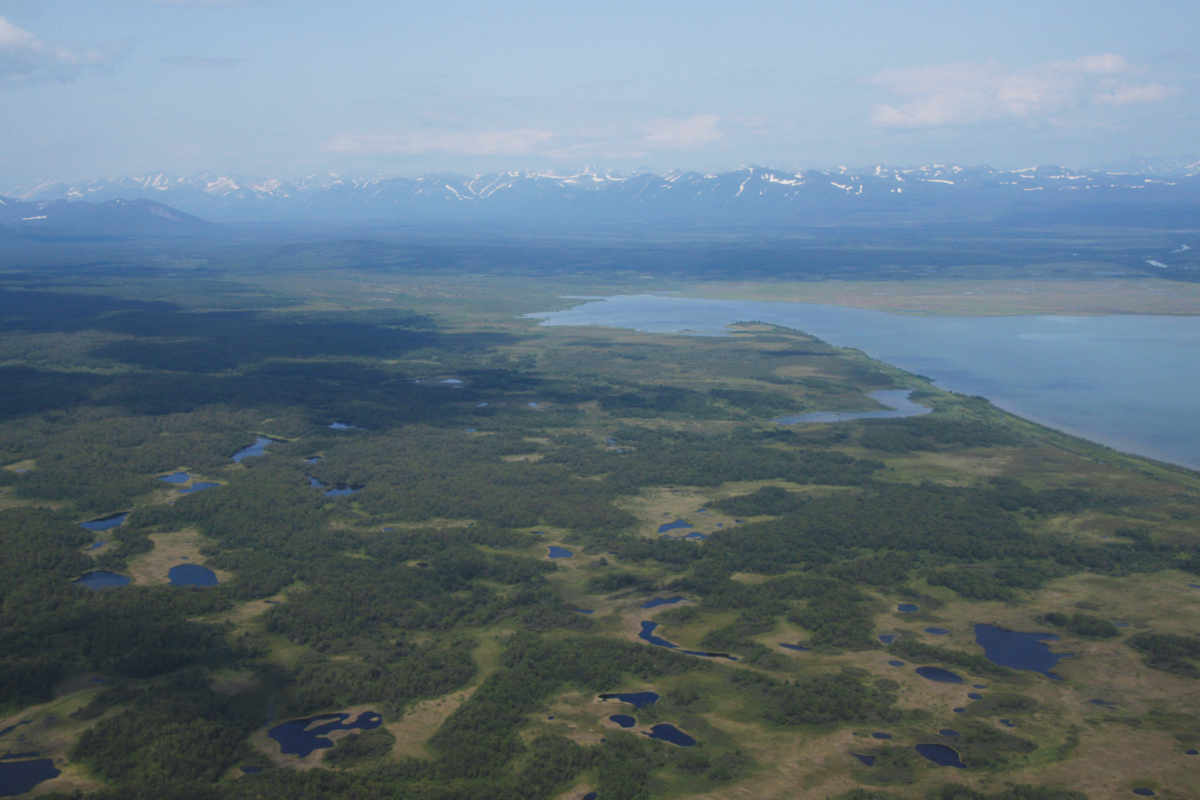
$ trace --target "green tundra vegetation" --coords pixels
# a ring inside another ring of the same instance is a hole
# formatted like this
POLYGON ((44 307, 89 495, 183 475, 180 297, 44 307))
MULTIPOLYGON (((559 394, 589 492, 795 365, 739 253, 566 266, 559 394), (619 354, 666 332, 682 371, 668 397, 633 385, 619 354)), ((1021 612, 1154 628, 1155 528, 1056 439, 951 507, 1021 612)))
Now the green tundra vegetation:
POLYGON ((328 266, 309 252, 295 269, 226 254, 213 266, 102 263, 0 272, 0 754, 38 752, 63 773, 34 790, 45 797, 259 800, 346 797, 426 800, 732 797, 880 800, 1100 800, 1150 786, 1163 797, 1187 797, 1200 755, 1200 652, 1200 475, 1070 438, 799 332, 746 322, 723 337, 666 336, 605 329, 543 328, 519 316, 627 285, 595 274, 471 275, 460 267, 328 266), (1057 679, 992 663, 973 636, 975 623, 1057 635, 1057 679), (772 417, 811 410, 871 408, 868 391, 909 386, 932 414, 911 418, 780 427, 772 417), (306 757, 286 753, 268 732, 284 720, 379 712, 382 727, 335 732, 306 757), (220 576, 216 587, 171 586, 169 568, 202 563, 220 576), (73 581, 97 568, 129 576, 130 586, 92 591, 73 581), (924 742, 953 746, 966 768, 939 767, 913 749, 924 742), (686 748, 646 736, 656 725, 673 724, 697 742, 686 748), (216 486, 187 494, 158 478, 177 471, 216 486), (659 701, 638 707, 600 694, 653 691, 659 701), (916 666, 954 670, 964 684, 926 681, 916 666), (124 524, 95 533, 79 523, 127 511, 124 524), (232 454, 266 436, 265 454, 233 462, 232 454), (648 621, 673 648, 638 637, 648 621))

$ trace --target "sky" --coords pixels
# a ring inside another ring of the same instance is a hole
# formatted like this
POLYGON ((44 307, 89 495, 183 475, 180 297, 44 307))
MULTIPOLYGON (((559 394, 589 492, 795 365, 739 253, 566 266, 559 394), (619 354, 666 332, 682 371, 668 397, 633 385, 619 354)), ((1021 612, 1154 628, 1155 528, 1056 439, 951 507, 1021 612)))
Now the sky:
POLYGON ((76 181, 160 172, 185 175, 203 171, 285 179, 326 172, 416 176, 431 172, 474 174, 508 170, 727 170, 750 164, 788 169, 950 163, 1015 168, 1044 164, 1086 167, 1140 157, 1200 152, 1200 3, 1195 0, 998 0, 992 3, 852 0, 833 2, 601 0, 400 2, 385 0, 0 0, 0 188, 40 180, 76 181))

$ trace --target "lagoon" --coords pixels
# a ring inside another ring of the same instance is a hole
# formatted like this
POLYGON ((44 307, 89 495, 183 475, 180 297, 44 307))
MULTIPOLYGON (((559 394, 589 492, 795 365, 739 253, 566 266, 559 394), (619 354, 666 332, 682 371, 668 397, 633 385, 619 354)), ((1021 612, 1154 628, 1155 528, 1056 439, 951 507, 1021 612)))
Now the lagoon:
POLYGON ((1200 469, 1200 416, 1194 413, 1195 398, 1200 395, 1200 371, 1194 368, 1194 354, 1200 350, 1200 318, 1137 315, 957 317, 916 316, 828 305, 698 299, 637 294, 587 302, 566 311, 528 314, 546 325, 600 325, 660 333, 687 332, 725 336, 724 326, 737 321, 754 320, 786 326, 818 337, 834 345, 861 349, 874 358, 935 379, 945 389, 989 398, 997 406, 1028 419, 1125 451, 1200 469))

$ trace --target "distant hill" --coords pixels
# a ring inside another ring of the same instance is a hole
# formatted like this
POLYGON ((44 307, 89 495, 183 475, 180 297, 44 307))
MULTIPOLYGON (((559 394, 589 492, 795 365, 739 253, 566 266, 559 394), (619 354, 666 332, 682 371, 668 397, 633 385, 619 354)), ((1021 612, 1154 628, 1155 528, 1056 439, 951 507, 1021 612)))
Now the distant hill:
POLYGON ((17 238, 39 241, 101 241, 145 237, 194 236, 210 233, 219 226, 159 202, 142 199, 111 199, 100 202, 69 201, 65 199, 36 200, 32 201, 0 197, 0 224, 4 229, 0 237, 17 238))
POLYGON ((80 201, 98 204, 94 216, 99 230, 108 214, 129 213, 126 224, 158 225, 157 231, 200 222, 184 215, 172 221, 165 208, 222 221, 441 222, 480 220, 522 222, 756 224, 797 226, 815 224, 967 222, 1062 224, 1121 224, 1157 227, 1194 227, 1200 205, 1200 161, 1184 159, 1142 160, 1123 165, 1123 170, 1078 170, 1048 165, 1006 172, 985 166, 934 165, 910 169, 878 166, 863 170, 806 170, 795 172, 754 166, 713 175, 695 172, 623 175, 611 172, 555 173, 511 172, 471 177, 437 173, 414 178, 323 175, 293 181, 204 174, 183 178, 162 174, 97 181, 76 185, 44 182, 12 189, 9 194, 26 203, 48 203, 46 216, 65 215, 80 201), (155 201, 136 207, 134 201, 155 201))

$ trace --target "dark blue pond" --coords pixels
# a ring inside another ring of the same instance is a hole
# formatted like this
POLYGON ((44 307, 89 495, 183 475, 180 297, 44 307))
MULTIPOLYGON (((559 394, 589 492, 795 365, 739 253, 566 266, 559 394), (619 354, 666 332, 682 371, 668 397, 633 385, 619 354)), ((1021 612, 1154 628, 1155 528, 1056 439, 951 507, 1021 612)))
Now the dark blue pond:
POLYGON ((874 732, 870 735, 875 739, 884 740, 889 740, 893 738, 890 733, 882 732, 874 732))
POLYGON ((311 488, 315 488, 320 489, 327 487, 329 485, 322 482, 309 474, 304 475, 308 479, 311 488))
POLYGON ((1115 707, 1116 704, 1099 698, 1095 698, 1090 700, 1091 703, 1098 706, 1115 707))
POLYGON ((880 642, 886 645, 889 645, 896 640, 899 636, 899 634, 881 634, 877 637, 880 642))
POLYGON ((607 700, 614 699, 622 702, 631 704, 640 709, 646 706, 654 703, 660 698, 659 694, 652 692, 640 692, 636 693, 610 693, 598 695, 601 700, 607 700))
POLYGON ((1151 789, 1143 787, 1132 790, 1134 795, 1150 797, 1156 796, 1156 793, 1151 789))
POLYGON ((667 723, 663 723, 652 726, 651 731, 644 734, 651 738, 663 741, 683 747, 690 747, 696 745, 696 740, 678 729, 673 725, 667 723))
POLYGON ((930 666, 923 666, 916 669, 916 673, 920 676, 926 679, 937 682, 954 683, 963 683, 964 679, 955 673, 942 668, 930 666))
POLYGON ((1017 726, 1008 719, 999 719, 1000 724, 1006 727, 1013 728, 1017 726))
POLYGON ((798 645, 785 643, 779 643, 779 647, 780 646, 787 649, 806 652, 810 651, 810 648, 798 645))
POLYGON ((940 636, 949 635, 950 631, 946 629, 938 627, 930 627, 923 630, 927 633, 940 636))
POLYGON ((673 522, 663 524, 659 526, 658 533, 663 534, 678 529, 689 529, 695 527, 681 519, 678 519, 673 522))
POLYGON ((32 751, 28 752, 13 753, 7 752, 2 756, 0 756, 0 761, 9 760, 15 760, 37 758, 40 756, 40 752, 32 751))
POLYGON ((312 456, 305 459, 305 463, 310 465, 315 464, 322 460, 323 456, 315 455, 317 456, 312 456))
POLYGON ((170 584, 178 586, 215 586, 219 583, 217 577, 213 571, 203 566, 195 564, 182 564, 171 568, 168 572, 170 584))
POLYGON ((382 715, 369 711, 361 714, 353 721, 350 714, 325 715, 286 722, 272 728, 268 735, 279 743, 283 753, 303 758, 318 749, 330 748, 334 743, 324 735, 333 731, 354 729, 369 730, 379 727, 382 723, 382 715))
POLYGON ((915 745, 917 752, 928 760, 940 766, 948 766, 958 768, 965 768, 965 764, 961 760, 957 751, 947 745, 932 743, 924 743, 915 745))
POLYGON ((129 585, 131 581, 129 577, 105 570, 88 571, 73 582, 93 590, 99 590, 107 588, 122 587, 129 585))
POLYGON ((609 716, 610 721, 614 722, 623 728, 631 728, 636 724, 636 720, 631 716, 619 714, 609 716))
POLYGON ((1193 748, 1193 749, 1186 750, 1185 755, 1200 755, 1200 751, 1197 751, 1199 750, 1193 748))
POLYGON ((978 693, 972 692, 967 695, 969 699, 974 700, 980 700, 984 697, 978 693))
POLYGON ((676 604, 684 600, 685 598, 678 596, 670 598, 655 598, 642 604, 641 608, 646 609, 650 609, 666 605, 676 604))
POLYGON ((698 532, 694 532, 681 537, 685 539, 697 541, 707 539, 707 535, 698 532))
POLYGON ((987 624, 976 624, 974 628, 977 643, 984 648, 986 658, 998 665, 1020 670, 1035 671, 1057 681, 1062 679, 1058 676, 1048 671, 1069 654, 1057 654, 1051 652, 1045 642, 1056 641, 1061 637, 1050 633, 1024 633, 1009 631, 987 624))
POLYGON ((966 711, 965 707, 957 707, 952 709, 953 713, 959 714, 964 713, 966 711))
POLYGON ((1115 622, 1114 625, 1121 628, 1130 627, 1130 623, 1128 622, 1115 622))
POLYGON ((564 548, 556 546, 550 546, 548 549, 548 556, 553 559, 560 558, 569 558, 573 557, 573 552, 564 548))
POLYGON ((192 479, 188 473, 180 471, 178 471, 172 474, 164 476, 160 476, 159 480, 169 483, 176 484, 182 484, 187 482, 192 479))
POLYGON ((103 541, 95 542, 88 547, 89 550, 94 550, 99 548, 108 543, 109 542, 103 541))
POLYGON ((598 800, 598 792, 593 791, 588 793, 584 796, 582 800, 598 800))
POLYGON ((365 485, 339 484, 323 493, 328 497, 341 497, 353 495, 361 491, 365 485))
POLYGON ((590 614, 594 613, 594 609, 575 609, 576 613, 586 614, 590 614))
POLYGON ((9 797, 23 794, 30 791, 39 784, 61 775, 60 771, 55 768, 53 760, 49 759, 0 762, 0 797, 9 797))
POLYGON ((0 737, 3 737, 17 728, 23 725, 27 725, 31 724, 32 720, 23 720, 0 730, 0 737))
POLYGON ((267 437, 258 436, 254 444, 247 446, 234 453, 231 457, 234 462, 241 463, 245 458, 252 457, 259 457, 265 455, 265 449, 273 440, 267 437))
POLYGON ((263 772, 263 768, 259 766, 245 765, 241 765, 240 769, 243 774, 255 774, 263 772))
MULTIPOLYGON (((649 621, 645 621, 641 623, 641 631, 638 637, 654 645, 675 649, 679 647, 660 637, 654 635, 653 632, 659 623, 649 621)), ((690 655, 715 658, 724 658, 733 661, 737 661, 737 659, 729 654, 700 651, 696 651, 682 650, 681 652, 690 655)))
POLYGON ((91 531, 105 531, 120 526, 128 516, 130 512, 124 512, 81 523, 81 527, 91 531))
POLYGON ((892 660, 887 663, 891 666, 896 667, 902 667, 906 665, 905 662, 897 660, 892 660))
POLYGON ((815 423, 829 423, 861 419, 872 419, 906 417, 929 413, 931 409, 911 402, 908 398, 911 392, 908 388, 900 390, 882 390, 869 393, 871 397, 887 407, 886 410, 870 412, 815 412, 781 417, 771 421, 780 424, 815 423))
POLYGON ((939 734, 946 737, 951 738, 957 738, 960 734, 955 730, 946 728, 939 730, 939 734))
POLYGON ((897 611, 904 613, 911 613, 919 611, 919 606, 914 604, 902 603, 897 605, 897 611))
POLYGON ((213 482, 202 482, 193 484, 190 488, 180 490, 179 494, 190 494, 218 487, 221 484, 213 482))
POLYGON ((980 690, 988 688, 986 685, 980 684, 974 684, 973 683, 972 688, 976 689, 980 689, 980 690))
POLYGON ((875 763, 876 757, 863 754, 853 753, 852 755, 862 763, 871 768, 875 763))

